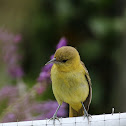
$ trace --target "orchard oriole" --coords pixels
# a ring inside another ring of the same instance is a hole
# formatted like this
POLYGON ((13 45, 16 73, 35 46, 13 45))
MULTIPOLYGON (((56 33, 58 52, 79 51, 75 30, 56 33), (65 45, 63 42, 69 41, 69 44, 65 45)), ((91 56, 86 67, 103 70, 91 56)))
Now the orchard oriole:
POLYGON ((78 52, 74 47, 68 46, 64 46, 56 50, 55 54, 53 59, 46 63, 48 64, 53 63, 52 70, 51 68, 51 73, 52 87, 54 95, 59 105, 57 109, 52 118, 53 119, 53 123, 55 123, 55 119, 59 119, 57 117, 57 112, 64 101, 65 102, 69 104, 69 117, 75 117, 85 115, 83 116, 89 117, 88 111, 89 107, 92 97, 91 78, 90 80, 89 74, 84 64, 80 59, 79 53, 78 52))

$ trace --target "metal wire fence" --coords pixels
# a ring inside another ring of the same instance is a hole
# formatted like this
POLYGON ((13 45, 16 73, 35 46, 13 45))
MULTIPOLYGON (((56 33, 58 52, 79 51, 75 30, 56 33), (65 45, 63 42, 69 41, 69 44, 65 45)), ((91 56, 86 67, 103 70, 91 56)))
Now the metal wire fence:
MULTIPOLYGON (((108 114, 96 115, 92 115, 89 119, 89 121, 87 118, 81 117, 63 118, 58 119, 61 121, 56 120, 55 122, 55 126, 126 126, 126 113, 115 113, 113 114, 108 114)), ((53 126, 53 121, 48 119, 44 120, 38 120, 32 121, 16 122, 4 123, 0 123, 0 126, 53 126)))

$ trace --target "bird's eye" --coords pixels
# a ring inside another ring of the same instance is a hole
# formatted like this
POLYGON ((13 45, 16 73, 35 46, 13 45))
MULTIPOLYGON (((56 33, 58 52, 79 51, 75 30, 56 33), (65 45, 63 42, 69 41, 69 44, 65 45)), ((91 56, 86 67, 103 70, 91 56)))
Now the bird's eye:
POLYGON ((64 60, 62 62, 64 63, 68 60, 64 60))

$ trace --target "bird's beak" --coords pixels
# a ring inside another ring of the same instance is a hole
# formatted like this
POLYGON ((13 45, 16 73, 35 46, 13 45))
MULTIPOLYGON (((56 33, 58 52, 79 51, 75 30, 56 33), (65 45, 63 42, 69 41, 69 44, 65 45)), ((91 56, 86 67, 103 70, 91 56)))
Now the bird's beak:
POLYGON ((56 58, 54 58, 52 59, 45 64, 46 65, 56 63, 56 58))

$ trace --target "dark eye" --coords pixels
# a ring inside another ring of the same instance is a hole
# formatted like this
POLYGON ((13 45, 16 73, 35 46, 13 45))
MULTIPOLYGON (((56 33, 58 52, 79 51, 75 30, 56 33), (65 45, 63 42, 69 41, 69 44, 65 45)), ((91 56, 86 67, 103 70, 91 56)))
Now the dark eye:
POLYGON ((68 60, 64 60, 62 62, 64 63, 68 60))

